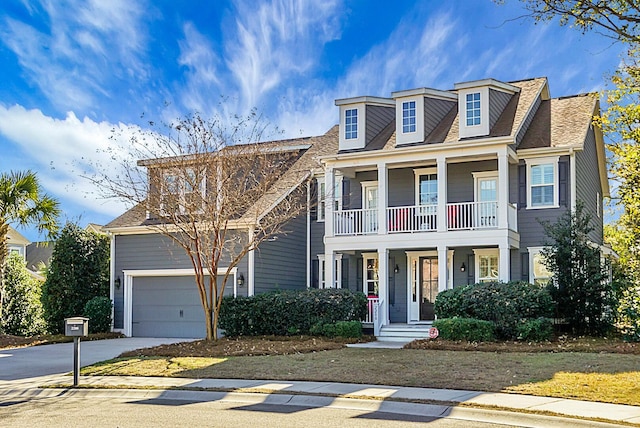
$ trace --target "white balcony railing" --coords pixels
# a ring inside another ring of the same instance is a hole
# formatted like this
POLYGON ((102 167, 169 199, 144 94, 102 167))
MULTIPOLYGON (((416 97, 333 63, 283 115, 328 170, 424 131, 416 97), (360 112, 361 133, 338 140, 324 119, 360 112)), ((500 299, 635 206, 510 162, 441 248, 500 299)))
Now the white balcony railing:
MULTIPOLYGON (((499 217, 498 202, 491 202, 475 202, 449 203, 446 207, 446 231, 487 229, 499 228, 499 217)), ((432 232, 437 230, 438 224, 437 205, 419 205, 415 206, 389 207, 386 211, 387 230, 389 234, 398 233, 432 232)), ((378 209, 353 209, 334 212, 334 232, 335 236, 346 235, 359 235, 374 234, 378 232, 378 209)), ((508 225, 510 229, 517 230, 517 208, 510 204, 508 208, 508 225)))
POLYGON ((368 312, 366 318, 364 322, 367 323, 373 323, 374 321, 374 310, 378 305, 380 300, 379 297, 368 297, 368 312))
POLYGON ((388 233, 417 232, 433 231, 437 230, 437 205, 423 205, 419 206, 395 207, 387 208, 388 229, 388 233))
POLYGON ((378 229, 378 218, 377 209, 355 209, 353 210, 343 210, 334 212, 334 233, 336 236, 341 235, 360 235, 377 233, 378 229))

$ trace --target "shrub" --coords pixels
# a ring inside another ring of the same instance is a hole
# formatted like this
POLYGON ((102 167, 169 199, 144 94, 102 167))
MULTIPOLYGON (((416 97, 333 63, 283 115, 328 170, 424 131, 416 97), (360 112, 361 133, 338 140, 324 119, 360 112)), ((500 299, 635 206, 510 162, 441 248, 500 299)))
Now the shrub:
POLYGON ((108 237, 84 230, 77 225, 68 222, 55 243, 49 270, 42 292, 42 301, 48 328, 51 333, 64 333, 64 318, 73 317, 82 314, 86 303, 95 296, 109 296, 109 270, 110 242, 108 237))
POLYGON ((89 319, 88 327, 90 333, 102 333, 111 331, 111 325, 112 303, 110 299, 106 297, 94 297, 85 304, 83 315, 89 319))
POLYGON ((630 287, 622 292, 617 315, 618 321, 616 326, 626 341, 640 342, 640 287, 630 287))
POLYGON ((524 320, 517 326, 518 339, 526 341, 547 341, 551 339, 553 335, 553 326, 552 319, 541 317, 536 319, 524 320))
POLYGON ((435 312, 439 318, 471 318, 495 322, 496 336, 502 339, 513 339, 518 337, 517 327, 523 320, 536 319, 542 317, 550 317, 553 313, 553 303, 549 292, 542 287, 524 282, 515 281, 506 283, 496 282, 475 284, 444 291, 438 294, 435 304, 435 312))
POLYGON ((219 327, 225 330, 227 336, 283 335, 298 334, 320 334, 325 324, 332 324, 338 321, 362 321, 366 315, 367 309, 367 300, 365 294, 358 292, 352 292, 346 289, 309 289, 300 291, 278 291, 256 295, 251 297, 227 297, 223 299, 219 317, 219 327))
POLYGON ((493 322, 469 318, 461 318, 455 317, 451 318, 439 319, 433 322, 433 326, 439 329, 439 337, 449 340, 464 340, 472 342, 485 342, 495 340, 494 330, 496 325, 493 322))
POLYGON ((359 321, 339 321, 335 323, 335 336, 339 337, 348 338, 358 338, 362 337, 362 323, 359 321))
POLYGON ((45 325, 42 306, 40 301, 42 282, 34 278, 28 273, 24 259, 19 254, 9 254, 5 268, 5 278, 4 299, 0 321, 0 331, 10 335, 29 336, 45 333, 45 325))

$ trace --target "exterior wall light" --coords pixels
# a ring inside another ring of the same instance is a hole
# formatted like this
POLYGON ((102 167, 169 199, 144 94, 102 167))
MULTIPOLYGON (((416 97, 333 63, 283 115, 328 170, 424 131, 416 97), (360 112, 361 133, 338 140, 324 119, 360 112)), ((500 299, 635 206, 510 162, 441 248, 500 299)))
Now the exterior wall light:
POLYGON ((114 282, 115 288, 119 290, 121 286, 121 280, 119 276, 114 280, 114 282))
POLYGON ((465 272, 466 271, 466 267, 464 262, 463 262, 460 268, 461 273, 462 272, 465 272))
POLYGON ((242 273, 238 276, 237 281, 237 285, 240 287, 244 286, 245 279, 242 273))

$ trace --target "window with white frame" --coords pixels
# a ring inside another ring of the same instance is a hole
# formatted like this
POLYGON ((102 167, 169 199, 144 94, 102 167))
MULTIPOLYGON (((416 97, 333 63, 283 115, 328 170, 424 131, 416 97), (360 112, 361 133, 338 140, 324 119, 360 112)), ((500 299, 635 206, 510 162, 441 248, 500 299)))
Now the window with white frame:
POLYGON ((544 256, 540 253, 543 247, 528 247, 529 257, 529 279, 530 283, 542 286, 546 286, 551 279, 552 275, 545 264, 544 256))
MULTIPOLYGON (((335 254, 334 263, 334 281, 333 288, 341 288, 342 266, 342 254, 335 254)), ((319 278, 318 288, 322 289, 327 288, 326 279, 326 260, 324 254, 318 254, 319 266, 319 270, 318 274, 319 278)))
POLYGON ((416 205, 436 205, 438 201, 438 187, 437 172, 436 168, 425 168, 421 169, 415 169, 414 172, 416 184, 416 196, 415 201, 416 205))
POLYGON ((402 118, 403 122, 402 133, 411 133, 416 131, 416 101, 408 101, 402 103, 402 118))
POLYGON ((346 109, 345 112, 345 139, 349 140, 350 139, 357 139, 358 135, 358 113, 357 109, 346 109))
POLYGON ((530 208, 546 208, 558 206, 558 175, 557 171, 558 157, 551 158, 531 159, 526 160, 527 166, 528 197, 527 206, 530 208))
POLYGON ((328 194, 326 191, 326 182, 324 176, 316 178, 318 192, 317 199, 317 221, 321 222, 325 220, 325 216, 326 200, 334 200, 334 211, 338 211, 342 209, 342 183, 343 177, 337 174, 334 178, 334 189, 332 193, 328 194))
POLYGON ((480 98, 480 92, 466 94, 466 126, 475 126, 481 124, 481 111, 480 107, 481 103, 480 98))
POLYGON ((498 249, 482 249, 480 250, 474 250, 476 267, 476 277, 475 279, 477 283, 486 282, 494 282, 499 280, 499 253, 498 249))
POLYGON ((202 206, 196 205, 204 202, 206 187, 206 172, 198 171, 192 168, 187 168, 183 171, 173 170, 164 171, 162 175, 160 209, 165 214, 182 214, 202 212, 202 206))

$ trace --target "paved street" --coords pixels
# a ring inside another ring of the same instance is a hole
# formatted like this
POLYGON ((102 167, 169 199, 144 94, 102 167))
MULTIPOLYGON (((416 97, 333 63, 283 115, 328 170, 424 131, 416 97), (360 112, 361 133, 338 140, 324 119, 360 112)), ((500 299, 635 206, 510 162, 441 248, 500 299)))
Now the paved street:
POLYGON ((407 403, 281 394, 254 394, 182 391, 82 390, 72 391, 50 390, 46 397, 32 398, 24 397, 0 398, 0 418, 3 427, 43 426, 52 427, 132 427, 165 426, 169 427, 186 426, 243 427, 253 426, 268 427, 408 427, 427 424, 431 427, 542 427, 549 428, 612 427, 612 425, 575 420, 508 412, 494 412, 486 410, 407 403))
MULTIPOLYGON (((55 344, 4 350, 0 350, 0 380, 14 380, 69 372, 73 370, 73 343, 55 344)), ((101 361, 113 358, 126 351, 168 343, 173 343, 186 340, 184 339, 158 338, 124 338, 106 340, 81 342, 81 365, 86 366, 101 361)))

